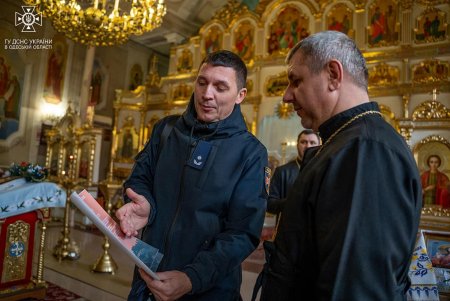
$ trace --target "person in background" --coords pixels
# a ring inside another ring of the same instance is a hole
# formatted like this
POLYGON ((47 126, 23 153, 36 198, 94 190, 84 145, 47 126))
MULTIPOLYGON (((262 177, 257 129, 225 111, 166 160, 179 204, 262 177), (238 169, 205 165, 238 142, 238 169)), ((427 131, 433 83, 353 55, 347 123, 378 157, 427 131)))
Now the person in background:
POLYGON ((163 119, 156 125, 149 141, 137 157, 131 174, 124 184, 126 204, 117 211, 116 215, 125 234, 134 236, 143 228, 142 240, 159 249, 164 255, 156 274, 161 280, 154 280, 142 270, 136 270, 128 300, 221 300, 230 301, 241 300, 240 287, 242 278, 241 263, 258 245, 264 220, 268 187, 268 161, 266 149, 248 130, 239 106, 246 96, 246 82, 247 70, 244 62, 235 54, 229 51, 223 50, 209 54, 200 64, 193 94, 186 110, 181 116, 170 116, 163 119), (165 131, 171 122, 174 127, 169 131, 165 131), (164 133, 169 133, 166 139, 164 133))
POLYGON ((286 60, 289 82, 283 97, 284 103, 292 103, 304 128, 310 128, 320 133, 322 145, 306 152, 301 171, 286 202, 280 221, 277 234, 263 271, 261 301, 302 300, 303 296, 309 295, 308 300, 323 301, 373 301, 386 300, 393 301, 406 300, 406 293, 410 285, 408 271, 418 229, 421 209, 421 182, 416 163, 406 142, 382 117, 377 104, 368 100, 368 71, 363 57, 353 40, 344 34, 336 31, 323 31, 305 38, 290 50, 286 60))
POLYGON ((287 195, 299 173, 304 154, 306 149, 320 144, 320 138, 312 129, 305 129, 297 136, 297 146, 298 156, 293 160, 283 165, 276 168, 271 179, 269 192, 269 196, 267 204, 267 212, 277 215, 277 221, 283 208, 287 195))

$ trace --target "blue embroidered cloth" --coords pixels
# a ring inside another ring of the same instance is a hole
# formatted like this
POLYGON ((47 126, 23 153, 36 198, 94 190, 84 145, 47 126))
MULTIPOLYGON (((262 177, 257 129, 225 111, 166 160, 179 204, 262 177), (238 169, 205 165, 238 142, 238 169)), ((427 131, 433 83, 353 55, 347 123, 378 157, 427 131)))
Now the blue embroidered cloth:
POLYGON ((37 183, 31 182, 26 182, 25 178, 20 178, 1 184, 0 185, 0 219, 32 211, 40 208, 57 207, 64 207, 66 202, 66 192, 61 187, 54 183, 50 182, 41 182, 37 183))
POLYGON ((420 231, 418 235, 409 270, 409 276, 411 280, 411 286, 408 291, 407 296, 407 301, 439 301, 439 295, 435 273, 430 259, 428 255, 424 238, 423 233, 420 231))

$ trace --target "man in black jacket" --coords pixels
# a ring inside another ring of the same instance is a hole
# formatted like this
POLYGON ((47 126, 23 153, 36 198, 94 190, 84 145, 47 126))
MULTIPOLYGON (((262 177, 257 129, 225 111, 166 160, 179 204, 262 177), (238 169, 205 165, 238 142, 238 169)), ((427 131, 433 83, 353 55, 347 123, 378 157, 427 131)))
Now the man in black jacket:
POLYGON ((395 301, 406 300, 406 293, 409 286, 408 270, 418 228, 421 208, 421 184, 416 164, 409 148, 402 137, 383 118, 376 103, 370 102, 367 90, 368 71, 363 57, 352 39, 338 31, 326 31, 314 34, 304 39, 292 48, 287 58, 289 84, 283 97, 284 102, 293 104, 303 126, 319 132, 322 140, 322 146, 306 151, 304 164, 285 205, 272 251, 265 269, 261 301, 307 300, 324 301, 377 301, 384 300, 395 301))
POLYGON ((306 129, 301 131, 297 139, 297 146, 298 156, 293 160, 283 165, 276 168, 270 182, 269 196, 267 204, 267 212, 277 215, 277 221, 284 206, 288 193, 291 189, 299 173, 304 154, 307 148, 319 145, 320 139, 316 132, 310 129, 306 129))
POLYGON ((164 255, 158 269, 159 281, 151 278, 141 270, 135 272, 129 300, 154 300, 227 300, 232 301, 240 299, 241 263, 258 245, 265 214, 267 194, 267 150, 247 129, 239 105, 246 96, 246 66, 236 54, 223 50, 208 55, 200 65, 193 95, 185 112, 179 117, 170 116, 163 119, 156 125, 149 141, 137 157, 132 173, 124 184, 128 203, 116 212, 122 229, 127 235, 137 235, 137 231, 145 227, 142 239, 160 250, 164 255), (167 138, 162 140, 161 135, 166 125, 172 121, 174 126, 167 138))

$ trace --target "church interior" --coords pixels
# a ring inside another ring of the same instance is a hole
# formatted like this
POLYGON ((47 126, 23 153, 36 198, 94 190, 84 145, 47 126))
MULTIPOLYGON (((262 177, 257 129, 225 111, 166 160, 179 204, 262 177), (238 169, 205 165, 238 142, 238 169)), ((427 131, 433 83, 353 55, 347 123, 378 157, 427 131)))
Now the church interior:
MULTIPOLYGON (((106 211, 111 214, 122 205, 121 185, 131 171, 135 157, 150 137, 155 123, 165 116, 182 113, 188 104, 199 64, 206 54, 221 49, 231 50, 241 57, 248 67, 247 96, 240 107, 248 128, 267 148, 272 170, 296 157, 296 136, 303 129, 292 106, 280 101, 287 85, 286 54, 297 42, 311 34, 327 29, 340 31, 354 39, 366 60, 369 71, 369 93, 371 100, 378 103, 384 119, 398 131, 410 147, 421 175, 429 173, 428 159, 432 154, 440 159, 439 173, 446 177, 447 192, 428 200, 422 210, 420 227, 427 241, 450 246, 450 113, 450 2, 446 0, 190 0, 149 1, 155 4, 154 19, 144 31, 133 23, 120 29, 123 23, 110 24, 107 35, 96 31, 100 23, 109 18, 87 13, 87 8, 98 5, 108 8, 121 4, 121 10, 129 10, 131 1, 94 0, 46 1, 65 6, 42 9, 36 0, 3 0, 0 12, 0 39, 3 44, 0 50, 0 250, 0 300, 20 300, 26 298, 43 298, 48 281, 76 293, 83 300, 125 300, 131 284, 133 263, 116 249, 67 198, 72 192, 86 189, 94 195, 106 211), (40 202, 49 204, 32 211, 26 210, 27 200, 6 195, 9 185, 24 185, 17 176, 11 183, 12 170, 31 167, 35 182, 44 181, 40 167, 46 167, 45 189, 55 195, 40 202), (23 220, 27 225, 27 257, 19 260, 5 251, 23 220), (83 15, 74 13, 74 9, 86 9, 83 15), (85 26, 76 25, 82 21, 92 23, 85 26)), ((242 293, 244 300, 250 300, 252 287, 263 262, 263 254, 259 251, 245 261, 242 293)), ((441 300, 450 300, 450 266, 434 266, 441 300)), ((270 232, 274 225, 274 217, 268 214, 264 229, 270 232)))

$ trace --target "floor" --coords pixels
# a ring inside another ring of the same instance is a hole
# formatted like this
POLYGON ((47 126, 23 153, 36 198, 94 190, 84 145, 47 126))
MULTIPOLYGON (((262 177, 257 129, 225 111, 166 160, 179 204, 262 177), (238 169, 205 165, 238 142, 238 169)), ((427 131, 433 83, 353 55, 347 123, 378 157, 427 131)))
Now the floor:
MULTIPOLYGON (((130 287, 133 268, 134 266, 129 258, 120 252, 113 246, 109 249, 109 253, 118 267, 114 275, 107 273, 96 273, 91 271, 93 264, 100 258, 104 251, 102 247, 104 243, 103 236, 89 229, 82 229, 78 226, 70 229, 70 238, 79 248, 80 259, 74 261, 66 259, 59 262, 53 255, 54 248, 58 241, 62 236, 61 232, 62 226, 60 222, 51 222, 48 227, 46 240, 46 244, 44 267, 44 279, 75 293, 82 297, 79 301, 119 301, 126 300, 130 287)), ((264 257, 262 249, 258 248, 243 264, 243 280, 241 288, 241 294, 244 301, 250 301, 253 288, 258 273, 261 268, 264 261, 264 257)), ((263 230, 263 237, 267 239, 271 234, 272 225, 273 221, 266 221, 266 231, 263 230)), ((450 301, 450 297, 441 295, 441 301, 450 301)))
MULTIPOLYGON (((53 254, 54 249, 58 241, 62 236, 62 226, 60 222, 50 222, 47 229, 44 263, 44 280, 54 283, 79 295, 85 300, 98 301, 117 301, 126 300, 130 287, 132 275, 133 267, 131 260, 113 246, 109 248, 108 252, 118 267, 114 275, 107 273, 99 273, 91 271, 92 267, 104 252, 103 248, 104 240, 102 235, 81 229, 80 227, 70 228, 70 241, 75 243, 78 247, 80 256, 78 260, 63 259, 60 263, 53 254)), ((243 281, 241 289, 241 294, 244 301, 250 301, 254 283, 261 267, 263 259, 262 250, 258 250, 248 258, 243 265, 243 281)))

